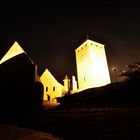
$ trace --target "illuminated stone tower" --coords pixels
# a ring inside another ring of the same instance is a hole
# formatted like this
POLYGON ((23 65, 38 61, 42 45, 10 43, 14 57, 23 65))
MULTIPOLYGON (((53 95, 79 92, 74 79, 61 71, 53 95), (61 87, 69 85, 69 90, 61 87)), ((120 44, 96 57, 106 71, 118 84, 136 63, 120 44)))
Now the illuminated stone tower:
POLYGON ((110 75, 109 73, 107 61, 105 52, 104 45, 93 41, 88 39, 84 42, 84 43, 79 46, 75 51, 76 55, 76 60, 77 70, 78 82, 79 90, 82 90, 95 87, 99 87, 110 83, 110 75))

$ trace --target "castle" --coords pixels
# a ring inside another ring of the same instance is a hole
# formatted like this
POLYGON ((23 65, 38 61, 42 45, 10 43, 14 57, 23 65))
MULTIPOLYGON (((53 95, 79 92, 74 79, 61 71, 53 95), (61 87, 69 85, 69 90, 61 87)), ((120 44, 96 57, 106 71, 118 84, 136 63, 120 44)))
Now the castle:
MULTIPOLYGON (((55 78, 47 68, 40 77, 40 79, 37 75, 37 72, 35 72, 35 79, 39 78, 38 79, 37 81, 39 81, 40 80, 44 87, 44 94, 43 99, 47 101, 56 101, 56 97, 61 97, 67 94, 73 94, 82 90, 88 89, 91 88, 103 86, 108 84, 111 82, 108 67, 105 51, 104 45, 96 42, 89 39, 88 39, 82 43, 75 51, 76 60, 77 72, 77 79, 74 75, 70 80, 67 75, 64 77, 63 81, 63 85, 56 80, 55 78)), ((9 50, 5 56, 1 59, 0 64, 0 65, 4 63, 11 58, 15 58, 14 57, 19 55, 20 54, 25 53, 29 60, 33 63, 32 61, 25 52, 19 45, 16 41, 14 44, 9 50)))
POLYGON ((69 76, 66 75, 63 81, 64 82, 63 85, 58 82, 52 75, 47 68, 46 70, 45 70, 41 77, 41 80, 44 86, 44 100, 53 100, 57 97, 60 97, 65 95, 66 94, 71 94, 90 88, 98 87, 106 85, 110 83, 111 83, 110 76, 109 72, 108 67, 104 45, 88 39, 82 43, 75 51, 76 59, 77 73, 78 85, 75 76, 72 76, 72 80, 67 77, 69 76))

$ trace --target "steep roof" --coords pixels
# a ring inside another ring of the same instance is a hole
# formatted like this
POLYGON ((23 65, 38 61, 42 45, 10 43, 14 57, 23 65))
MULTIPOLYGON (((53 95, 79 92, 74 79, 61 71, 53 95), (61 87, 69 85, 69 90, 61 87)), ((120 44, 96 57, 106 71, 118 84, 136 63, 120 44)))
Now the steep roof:
POLYGON ((68 78, 67 74, 66 76, 65 74, 64 80, 67 80, 68 78))
POLYGON ((43 73, 40 78, 42 82, 47 81, 47 77, 48 79, 51 78, 52 80, 53 81, 54 81, 58 83, 62 86, 64 86, 58 82, 48 69, 46 68, 44 72, 43 73))
POLYGON ((2 58, 0 61, 0 65, 1 64, 6 61, 20 54, 24 53, 28 56, 31 61, 32 62, 33 62, 23 49, 21 47, 16 40, 14 43, 4 56, 2 58))
POLYGON ((41 76, 41 80, 45 75, 46 77, 50 76, 52 79, 57 81, 54 76, 50 73, 50 71, 46 68, 42 75, 41 76))

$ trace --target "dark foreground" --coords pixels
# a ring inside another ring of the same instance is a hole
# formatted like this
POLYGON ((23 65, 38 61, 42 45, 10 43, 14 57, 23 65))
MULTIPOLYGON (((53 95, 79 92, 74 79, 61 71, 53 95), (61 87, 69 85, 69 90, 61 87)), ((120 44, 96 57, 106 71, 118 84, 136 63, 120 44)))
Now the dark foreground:
POLYGON ((49 109, 29 113, 18 118, 12 122, 6 122, 11 125, 15 125, 19 127, 45 132, 52 134, 52 135, 65 140, 91 139, 98 140, 118 140, 131 139, 135 140, 136 139, 140 139, 140 109, 139 107, 127 108, 95 108, 91 107, 81 108, 63 108, 57 107, 59 108, 49 109))
POLYGON ((25 128, 21 128, 11 125, 4 125, 0 124, 0 140, 62 140, 48 133, 41 132, 32 130, 25 128))

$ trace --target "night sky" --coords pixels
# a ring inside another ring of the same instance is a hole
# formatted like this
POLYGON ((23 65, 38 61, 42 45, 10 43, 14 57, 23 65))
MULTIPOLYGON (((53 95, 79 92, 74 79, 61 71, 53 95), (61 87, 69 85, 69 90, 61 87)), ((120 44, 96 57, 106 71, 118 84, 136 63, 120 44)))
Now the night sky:
MULTIPOLYGON (((53 2, 48 0, 46 1, 40 0, 39 2, 35 1, 31 2, 25 2, 18 1, 18 3, 8 1, 0 5, 0 56, 2 57, 12 45, 16 40, 20 45, 33 60, 38 64, 39 74, 40 76, 47 67, 57 80, 61 83, 67 73, 69 77, 72 75, 76 75, 75 49, 83 43, 88 35, 91 40, 101 43, 105 45, 106 53, 108 61, 110 72, 113 66, 115 66, 119 69, 124 65, 132 63, 136 61, 140 61, 140 12, 139 3, 134 1, 121 1, 117 0, 112 2, 111 0, 93 0, 92 2, 87 0, 83 2, 69 1, 63 1, 61 0, 53 2)), ((111 75, 113 79, 113 74, 111 71, 111 75)))

